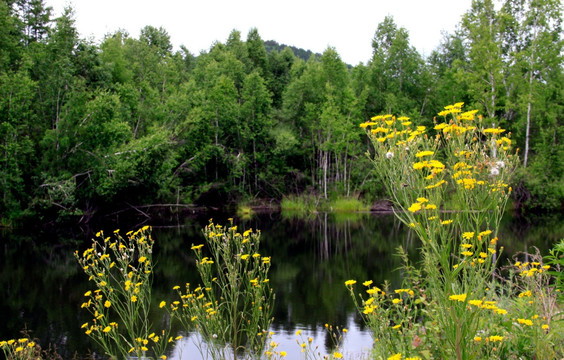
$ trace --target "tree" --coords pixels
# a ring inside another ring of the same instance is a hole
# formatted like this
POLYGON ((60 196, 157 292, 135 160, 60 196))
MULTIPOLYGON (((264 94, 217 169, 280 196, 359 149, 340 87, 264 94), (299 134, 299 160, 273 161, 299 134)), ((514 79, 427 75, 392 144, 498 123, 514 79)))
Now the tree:
POLYGON ((22 21, 26 41, 26 45, 42 40, 47 34, 49 29, 48 25, 51 21, 51 14, 52 8, 44 5, 44 0, 16 0, 16 4, 22 21))
POLYGON ((430 88, 430 101, 427 107, 430 109, 434 109, 434 113, 428 115, 436 115, 436 109, 440 109, 447 104, 453 104, 459 102, 463 102, 467 103, 471 102, 465 83, 460 81, 460 77, 457 75, 458 69, 463 69, 468 68, 468 62, 467 53, 461 32, 458 30, 453 34, 444 33, 443 38, 437 49, 434 50, 427 59, 432 78, 432 82, 430 88))
POLYGON ((266 162, 266 154, 270 136, 270 131, 272 127, 272 123, 270 116, 271 95, 267 88, 264 80, 256 70, 245 78, 241 94, 241 105, 240 112, 241 132, 246 151, 248 151, 250 146, 252 153, 254 191, 258 190, 259 168, 259 164, 262 168, 266 162))
POLYGON ((371 85, 372 89, 368 104, 370 113, 392 112, 411 113, 422 113, 425 107, 428 84, 423 81, 424 62, 414 47, 409 44, 409 34, 405 28, 398 28, 392 17, 388 16, 379 24, 372 42, 373 56, 369 64, 372 73, 371 85))
POLYGON ((269 68, 268 87, 272 94, 273 108, 279 108, 282 104, 282 95, 291 79, 291 69, 296 59, 292 51, 288 46, 281 52, 273 51, 268 54, 268 60, 269 68))
POLYGON ((123 84, 131 82, 133 79, 133 73, 128 63, 128 59, 126 57, 124 46, 128 35, 120 30, 111 35, 106 36, 100 47, 100 57, 103 65, 111 75, 111 79, 112 83, 119 83, 123 84))
POLYGON ((469 61, 466 68, 459 70, 460 80, 466 84, 470 97, 480 104, 491 121, 495 121, 496 113, 498 109, 498 98, 501 92, 503 68, 502 63, 500 39, 500 22, 492 0, 473 0, 471 8, 464 16, 462 22, 462 29, 468 49, 468 55, 469 61))
POLYGON ((3 72, 9 69, 16 69, 18 60, 21 58, 22 52, 22 36, 20 30, 18 18, 14 16, 13 11, 9 5, 4 1, 0 3, 0 72, 3 72))
POLYGON ((520 17, 516 19, 520 26, 514 33, 520 46, 515 50, 512 61, 523 73, 527 84, 522 98, 526 105, 525 146, 523 157, 523 166, 526 167, 528 163, 531 133, 531 125, 535 110, 534 105, 544 101, 539 99, 550 94, 549 88, 562 69, 562 53, 563 45, 561 37, 562 14, 559 2, 550 0, 523 0, 519 1, 506 1, 507 8, 511 5, 518 10, 513 12, 520 17))
POLYGON ((224 75, 220 75, 213 87, 206 89, 203 107, 205 119, 210 122, 214 130, 214 168, 215 180, 219 181, 219 173, 221 165, 225 158, 226 150, 234 145, 239 144, 237 120, 239 110, 237 93, 233 81, 224 75))
POLYGON ((24 72, 9 74, 0 74, 0 195, 2 199, 0 207, 0 216, 15 217, 26 207, 33 189, 30 185, 30 176, 35 162, 33 140, 30 135, 33 131, 37 118, 35 103, 35 97, 37 84, 28 77, 24 72))
MULTIPOLYGON (((78 33, 74 25, 73 12, 71 8, 66 8, 62 16, 56 19, 56 24, 47 41, 45 50, 37 53, 38 59, 38 64, 35 69, 34 75, 40 84, 39 89, 39 96, 42 100, 42 110, 44 119, 51 122, 47 127, 57 132, 61 116, 61 112, 72 90, 75 79, 75 65, 74 56, 78 41, 78 33)), ((58 149, 59 143, 56 139, 54 146, 58 149)))
POLYGON ((249 32, 247 36, 246 47, 247 45, 248 58, 250 59, 251 65, 253 69, 257 69, 262 76, 266 75, 268 71, 268 67, 267 54, 264 45, 264 43, 259 34, 257 28, 252 28, 249 32))
POLYGON ((520 178, 522 186, 517 187, 518 200, 525 202, 525 206, 532 208, 539 208, 547 210, 561 207, 564 197, 564 162, 562 158, 564 146, 559 140, 562 136, 561 132, 564 109, 564 101, 562 96, 563 62, 562 52, 563 48, 562 33, 562 11, 560 2, 547 0, 507 0, 501 10, 508 30, 504 40, 504 45, 507 50, 506 61, 512 72, 510 98, 508 102, 508 113, 514 121, 512 125, 518 142, 523 145, 523 169, 520 178))
POLYGON ((141 31, 139 39, 142 42, 151 47, 154 47, 156 52, 159 56, 163 58, 168 55, 170 55, 172 50, 172 46, 169 35, 163 27, 156 28, 152 26, 145 26, 141 31))
POLYGON ((241 39, 241 35, 240 31, 234 29, 230 33, 226 42, 225 46, 228 51, 235 56, 235 58, 244 64, 249 71, 252 67, 249 57, 247 46, 241 39))

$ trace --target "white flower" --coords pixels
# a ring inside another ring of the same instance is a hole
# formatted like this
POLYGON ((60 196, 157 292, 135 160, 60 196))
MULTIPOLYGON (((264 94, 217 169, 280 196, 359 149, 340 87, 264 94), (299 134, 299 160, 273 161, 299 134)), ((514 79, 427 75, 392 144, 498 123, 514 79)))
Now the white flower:
POLYGON ((496 167, 492 167, 490 170, 490 174, 494 176, 500 175, 499 174, 499 169, 496 167))
POLYGON ((386 154, 386 158, 389 159, 393 158, 394 157, 394 153, 392 152, 387 152, 386 154))
POLYGON ((409 147, 406 147, 405 150, 408 151, 410 150, 409 147))
POLYGON ((505 162, 503 161, 497 161, 496 164, 496 166, 500 168, 504 168, 505 166, 505 162))

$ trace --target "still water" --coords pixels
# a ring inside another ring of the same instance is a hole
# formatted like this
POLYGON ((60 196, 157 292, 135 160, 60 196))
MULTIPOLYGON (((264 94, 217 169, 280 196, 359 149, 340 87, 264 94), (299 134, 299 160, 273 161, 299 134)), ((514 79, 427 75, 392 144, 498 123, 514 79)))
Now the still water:
MULTIPOLYGON (((298 219, 278 213, 263 213, 248 220, 234 219, 240 230, 252 228, 261 230, 261 254, 272 257, 270 281, 276 295, 272 332, 274 341, 280 343, 278 350, 286 350, 289 359, 299 358, 300 349, 295 332, 301 328, 303 338, 311 336, 321 355, 332 352, 333 343, 325 328, 325 323, 348 329, 342 348, 347 358, 357 358, 371 348, 372 340, 358 315, 343 282, 351 278, 360 282, 371 279, 378 285, 388 279, 394 288, 401 285, 400 261, 394 254, 397 247, 401 246, 408 251, 411 259, 417 259, 417 240, 393 215, 355 214, 349 216, 329 214, 319 214, 309 219, 298 219)), ((227 214, 201 214, 183 218, 163 219, 136 224, 101 223, 90 227, 41 232, 3 232, 0 237, 0 340, 21 337, 21 331, 26 331, 45 348, 52 346, 65 359, 85 357, 91 350, 96 352, 96 347, 79 327, 91 317, 80 309, 84 293, 89 289, 87 279, 76 262, 72 252, 87 248, 95 232, 102 229, 108 234, 118 227, 123 233, 144 225, 152 225, 155 242, 155 264, 153 291, 154 303, 174 300, 173 286, 188 283, 197 284, 198 280, 190 245, 203 243, 202 230, 212 216, 215 223, 227 224, 227 214)), ((534 252, 534 247, 538 247, 543 254, 564 235, 564 221, 558 217, 531 222, 507 216, 504 220, 498 237, 506 255, 524 251, 534 252)), ((197 346, 199 342, 195 335, 182 334, 180 329, 173 327, 173 334, 181 334, 185 336, 168 354, 169 359, 201 359, 197 346)), ((155 310, 152 321, 156 328, 161 328, 162 314, 155 310)))

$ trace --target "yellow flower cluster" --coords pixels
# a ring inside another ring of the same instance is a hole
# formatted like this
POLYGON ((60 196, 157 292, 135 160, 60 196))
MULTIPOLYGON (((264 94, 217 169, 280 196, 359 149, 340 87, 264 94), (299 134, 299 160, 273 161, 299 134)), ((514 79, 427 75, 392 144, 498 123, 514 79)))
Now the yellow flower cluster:
POLYGON ((428 210, 436 210, 437 206, 434 204, 430 204, 428 199, 427 199, 423 197, 420 197, 416 199, 417 202, 411 204, 411 206, 407 210, 413 213, 417 212, 423 209, 428 210))
POLYGON ((38 357, 40 352, 39 346, 33 341, 27 338, 22 338, 18 339, 12 339, 5 341, 0 341, 0 348, 9 359, 30 359, 38 357))
POLYGON ((520 277, 532 277, 550 269, 550 265, 543 265, 539 262, 528 262, 522 263, 518 260, 514 265, 518 270, 520 277))
MULTIPOLYGON (((88 299, 80 305, 92 314, 91 322, 84 323, 81 327, 86 334, 94 338, 105 350, 108 354, 117 355, 112 352, 116 349, 125 352, 130 351, 140 355, 147 347, 147 343, 142 343, 138 346, 128 347, 135 341, 126 337, 133 336, 139 339, 143 338, 153 344, 158 342, 161 337, 154 334, 147 336, 148 329, 145 325, 151 298, 152 266, 152 249, 154 241, 151 236, 149 226, 145 226, 137 230, 127 232, 125 237, 121 237, 119 229, 113 232, 114 240, 109 237, 105 237, 103 230, 97 233, 91 247, 85 250, 81 255, 75 251, 75 257, 88 277, 94 283, 95 289, 83 294, 88 299), (124 330, 119 330, 117 322, 110 320, 115 317, 124 323, 124 330), (115 341, 115 345, 109 344, 115 341)), ((161 302, 161 307, 167 305, 161 302)))
MULTIPOLYGON (((387 305, 383 307, 384 295, 374 291, 369 298, 357 306, 370 327, 387 346, 390 340, 383 340, 384 333, 378 323, 370 321, 378 316, 408 337, 419 336, 417 325, 405 320, 410 312, 418 309, 411 304, 426 303, 427 295, 436 300, 440 308, 432 320, 441 325, 440 333, 453 348, 440 354, 446 358, 470 345, 475 334, 463 334, 463 340, 454 337, 462 329, 471 328, 492 314, 507 315, 507 310, 498 307, 496 301, 487 301, 488 291, 484 285, 491 276, 497 257, 497 239, 491 230, 482 228, 497 228, 511 189, 508 183, 518 159, 509 153, 511 145, 510 135, 504 136, 505 130, 487 125, 476 110, 462 111, 464 103, 460 102, 446 107, 438 115, 442 120, 435 119, 433 127, 417 126, 407 119, 400 121, 390 114, 378 116, 363 124, 374 148, 373 162, 379 177, 389 191, 395 206, 406 211, 396 211, 397 217, 410 227, 422 241, 422 251, 426 260, 423 272, 433 284, 442 284, 417 290, 422 294, 420 298, 407 301, 407 295, 414 296, 414 292, 395 290, 400 297, 384 297, 387 305)), ((484 338, 486 343, 503 341, 502 334, 493 333, 484 338)), ((534 276, 542 268, 530 266, 522 272, 521 276, 534 276)), ((394 339, 393 348, 397 353, 403 348, 395 346, 401 339, 394 339)), ((396 360, 404 358, 400 352, 389 357, 396 360)), ((379 353, 380 358, 388 356, 389 352, 379 353)), ((484 341, 478 335, 475 340, 484 341)), ((352 283, 347 284, 352 292, 352 283)))
MULTIPOLYGON (((460 254, 464 257, 462 264, 470 263, 473 267, 476 263, 480 264, 484 264, 488 258, 488 256, 497 252, 495 246, 497 242, 497 238, 491 239, 486 250, 484 241, 486 237, 493 233, 488 229, 477 234, 476 236, 475 232, 463 232, 461 238, 462 236, 463 241, 468 241, 477 240, 476 245, 466 242, 460 243, 461 250, 460 254), (478 248, 474 251, 471 251, 475 245, 478 248), (476 253, 476 257, 472 258, 476 253), (484 251, 479 251, 483 248, 484 251)), ((454 264, 454 269, 458 268, 461 264, 454 264)))

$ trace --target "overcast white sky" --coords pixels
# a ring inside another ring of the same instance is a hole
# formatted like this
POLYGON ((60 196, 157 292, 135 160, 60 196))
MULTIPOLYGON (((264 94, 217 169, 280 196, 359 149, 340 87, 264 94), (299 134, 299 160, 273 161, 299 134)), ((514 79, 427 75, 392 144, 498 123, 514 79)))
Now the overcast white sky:
POLYGON ((59 16, 66 5, 71 5, 75 11, 76 25, 82 38, 92 37, 97 41, 102 40, 105 34, 124 28, 132 37, 138 37, 141 28, 147 25, 164 28, 169 34, 176 50, 183 44, 195 55, 208 50, 214 41, 225 42, 232 29, 240 30, 244 41, 250 28, 256 27, 263 40, 272 40, 321 53, 329 46, 334 47, 345 62, 353 65, 370 60, 372 52, 371 43, 378 24, 388 15, 393 16, 397 25, 409 30, 411 44, 417 48, 421 54, 428 55, 439 43, 442 37, 441 31, 453 32, 461 17, 470 8, 471 0, 355 0, 342 1, 294 0, 279 1, 257 0, 161 0, 157 1, 143 0, 45 0, 46 4, 53 7, 55 16, 59 16))

